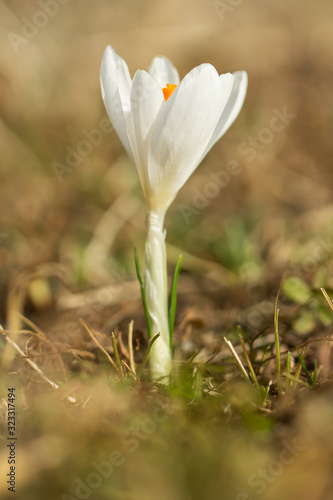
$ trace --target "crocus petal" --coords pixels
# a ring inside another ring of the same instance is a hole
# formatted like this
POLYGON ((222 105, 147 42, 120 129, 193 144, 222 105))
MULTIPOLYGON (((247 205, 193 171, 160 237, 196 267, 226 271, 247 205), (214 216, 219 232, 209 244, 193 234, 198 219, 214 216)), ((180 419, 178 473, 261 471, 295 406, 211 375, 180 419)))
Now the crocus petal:
POLYGON ((130 97, 133 131, 133 138, 130 132, 130 140, 136 161, 136 167, 140 182, 148 205, 151 191, 147 166, 148 158, 149 142, 153 124, 164 101, 163 93, 161 88, 156 81, 150 74, 143 70, 138 70, 134 76, 132 86, 130 97))
MULTIPOLYGON (((226 132, 235 120, 237 117, 243 105, 247 90, 248 79, 246 71, 241 71, 233 73, 234 81, 231 93, 227 101, 220 118, 209 143, 203 156, 208 152, 211 148, 226 132)), ((221 81, 224 75, 221 75, 221 81)))
POLYGON ((161 88, 165 88, 167 83, 175 85, 178 85, 180 80, 179 75, 177 70, 168 58, 161 56, 156 56, 153 60, 150 66, 149 71, 150 75, 155 79, 161 88))
POLYGON ((134 159, 126 128, 126 122, 130 116, 130 99, 131 77, 126 63, 109 45, 104 52, 100 75, 102 94, 103 100, 111 122, 121 141, 133 163, 134 159))
MULTIPOLYGON (((161 109, 156 120, 151 138, 148 159, 149 178, 158 204, 163 205, 167 208, 174 198, 178 191, 197 167, 211 138, 222 112, 225 101, 222 97, 220 78, 214 67, 209 64, 202 64, 188 73, 169 99, 161 109)), ((233 78, 231 74, 223 79, 225 95, 229 96, 233 83, 233 78)))

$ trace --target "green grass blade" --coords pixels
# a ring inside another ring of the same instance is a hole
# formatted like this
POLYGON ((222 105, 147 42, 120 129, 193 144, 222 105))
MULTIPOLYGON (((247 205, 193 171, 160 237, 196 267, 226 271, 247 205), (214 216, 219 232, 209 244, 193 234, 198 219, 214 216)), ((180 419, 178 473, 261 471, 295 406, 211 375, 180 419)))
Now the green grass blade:
POLYGON ((149 344, 145 354, 144 359, 139 371, 139 377, 140 377, 146 365, 149 355, 151 349, 155 341, 160 337, 160 333, 157 333, 149 342, 149 344))
POLYGON ((281 291, 286 278, 286 276, 291 262, 290 260, 284 274, 276 297, 274 309, 274 328, 275 338, 276 360, 277 379, 278 391, 278 397, 282 397, 282 389, 281 368, 280 347, 279 330, 279 326, 278 322, 279 316, 278 302, 281 291))
POLYGON ((204 378, 203 375, 204 367, 200 364, 195 370, 194 378, 193 383, 194 399, 197 401, 201 401, 203 398, 203 382, 204 378))
POLYGON ((280 344, 278 326, 279 309, 275 309, 274 316, 274 321, 275 339, 276 361, 277 380, 278 390, 278 396, 281 397, 282 395, 282 390, 281 371, 281 367, 280 348, 280 344))
POLYGON ((300 381, 300 377, 302 369, 302 365, 300 361, 299 361, 296 368, 295 373, 295 375, 293 376, 290 375, 289 377, 292 382, 293 380, 293 387, 296 387, 298 383, 302 383, 304 381, 300 381))
POLYGON ((333 303, 329 296, 324 288, 321 288, 321 292, 322 292, 328 304, 331 309, 332 311, 333 309, 333 303))
POLYGON ((305 387, 308 387, 308 384, 298 377, 292 376, 294 375, 289 374, 286 372, 283 373, 283 374, 285 377, 291 379, 289 380, 293 382, 293 387, 297 387, 297 385, 301 385, 305 387))
POLYGON ((317 381, 318 375, 319 374, 318 363, 317 358, 314 362, 314 370, 311 375, 312 382, 312 386, 316 386, 315 385, 317 381))
POLYGON ((289 392, 290 386, 291 365, 291 353, 289 350, 287 354, 286 369, 287 376, 286 381, 286 393, 289 392))
POLYGON ((141 292, 142 300, 143 305, 146 319, 148 334, 149 338, 153 337, 152 336, 149 314, 146 298, 144 282, 141 272, 139 259, 138 254, 136 248, 134 248, 135 265, 136 269, 137 276, 140 284, 140 288, 141 292))
POLYGON ((252 364, 248 354, 246 348, 244 341, 241 335, 239 335, 239 337, 241 344, 243 352, 244 357, 248 366, 252 379, 256 387, 259 392, 261 391, 260 385, 259 383, 252 364))
POLYGON ((177 262, 172 282, 170 295, 169 306, 169 312, 168 310, 169 318, 169 331, 170 345, 170 349, 172 349, 173 339, 173 333, 174 329, 175 319, 177 300, 177 284, 182 262, 183 257, 184 256, 180 255, 177 262))
POLYGON ((306 366, 304 359, 301 353, 299 351, 298 354, 299 360, 301 364, 305 375, 307 379, 309 385, 312 386, 313 380, 312 382, 312 377, 306 366))
POLYGON ((194 352, 186 363, 186 366, 189 367, 190 367, 193 362, 195 358, 199 353, 199 349, 195 349, 195 351, 194 352))

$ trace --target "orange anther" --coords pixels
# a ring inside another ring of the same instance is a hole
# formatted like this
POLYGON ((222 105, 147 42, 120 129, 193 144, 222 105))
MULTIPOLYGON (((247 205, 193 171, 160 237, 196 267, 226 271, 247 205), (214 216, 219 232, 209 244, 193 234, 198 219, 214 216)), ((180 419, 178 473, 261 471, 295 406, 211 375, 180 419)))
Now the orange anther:
POLYGON ((177 85, 167 83, 165 88, 162 89, 163 91, 165 101, 167 101, 171 95, 177 87, 177 85))

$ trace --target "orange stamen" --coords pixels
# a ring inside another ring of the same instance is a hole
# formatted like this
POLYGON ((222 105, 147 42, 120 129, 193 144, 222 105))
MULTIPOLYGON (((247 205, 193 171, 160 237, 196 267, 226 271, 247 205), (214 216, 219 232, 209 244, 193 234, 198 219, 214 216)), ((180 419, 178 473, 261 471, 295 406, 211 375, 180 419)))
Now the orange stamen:
POLYGON ((165 88, 162 89, 163 91, 165 101, 167 101, 177 87, 177 85, 167 83, 165 88))

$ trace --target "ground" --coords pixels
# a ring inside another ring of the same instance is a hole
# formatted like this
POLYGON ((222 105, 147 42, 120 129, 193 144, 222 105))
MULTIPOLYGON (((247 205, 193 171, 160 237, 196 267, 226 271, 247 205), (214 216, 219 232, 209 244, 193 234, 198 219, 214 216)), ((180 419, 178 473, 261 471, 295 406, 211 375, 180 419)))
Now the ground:
POLYGON ((1 411, 0 484, 1 499, 148 499, 175 500, 224 499, 228 500, 279 499, 329 500, 332 496, 332 313, 329 297, 333 298, 332 170, 332 6, 330 2, 259 0, 136 2, 131 0, 87 2, 1 0, 0 5, 2 38, 0 55, 1 161, 0 231, 1 411), (179 254, 183 254, 174 337, 174 374, 169 388, 150 381, 144 359, 149 343, 134 262, 134 247, 143 262, 145 206, 136 175, 115 132, 108 123, 99 88, 99 70, 103 51, 109 43, 127 61, 132 74, 139 68, 147 68, 155 54, 167 55, 183 75, 200 63, 211 62, 220 73, 245 69, 249 76, 248 95, 239 118, 180 191, 166 217, 168 268, 170 282, 179 254), (223 338, 230 340, 245 369, 245 377, 223 338))

